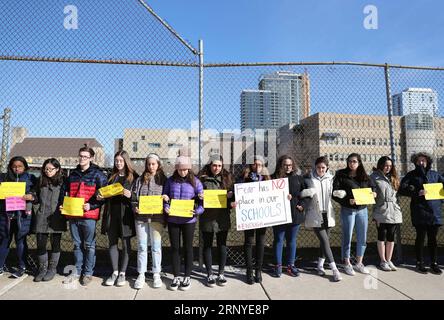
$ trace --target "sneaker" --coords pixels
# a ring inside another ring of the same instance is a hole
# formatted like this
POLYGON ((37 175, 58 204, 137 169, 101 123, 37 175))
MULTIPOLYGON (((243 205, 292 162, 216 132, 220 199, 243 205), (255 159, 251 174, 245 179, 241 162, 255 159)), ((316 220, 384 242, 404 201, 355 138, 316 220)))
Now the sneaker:
POLYGON ((81 285, 86 286, 87 286, 91 283, 93 279, 92 275, 84 275, 81 279, 81 285))
POLYGON ((190 277, 185 277, 183 281, 181 283, 179 288, 181 289, 179 290, 185 291, 189 290, 191 286, 191 282, 190 277))
POLYGON ((15 272, 10 275, 14 278, 19 278, 25 275, 26 271, 26 269, 20 268, 18 268, 15 272))
POLYGON ((153 286, 154 288, 158 288, 162 287, 163 282, 162 281, 161 277, 159 273, 154 273, 153 276, 153 286))
POLYGON ((105 285, 108 286, 113 286, 117 279, 118 275, 114 273, 105 281, 105 285))
POLYGON ((77 281, 79 281, 79 277, 80 278, 77 274, 73 273, 72 273, 65 277, 64 281, 63 279, 63 284, 71 284, 77 281))
POLYGON ((334 269, 333 272, 333 280, 336 282, 338 282, 342 280, 342 277, 338 269, 334 269))
POLYGON ((353 266, 350 264, 346 264, 348 265, 344 265, 344 269, 345 273, 351 276, 354 276, 355 274, 354 269, 353 271, 353 266))
POLYGON ((2 268, 0 268, 0 275, 1 277, 4 273, 4 269, 2 268))
POLYGON ((391 267, 390 266, 388 263, 389 262, 383 261, 380 264, 380 268, 384 271, 392 271, 391 267))
POLYGON ((225 286, 227 282, 226 277, 225 279, 224 274, 220 274, 217 279, 217 284, 220 286, 225 286))
POLYGON ((392 261, 387 261, 388 264, 391 270, 391 271, 395 271, 399 270, 397 268, 392 261))
POLYGON ((145 283, 145 275, 142 273, 140 273, 137 278, 134 284, 134 289, 142 289, 145 283))
POLYGON ((318 267, 320 266, 316 267, 317 274, 320 276, 325 276, 326 273, 324 268, 322 267, 324 266, 318 267))
POLYGON ((368 274, 370 273, 368 269, 363 265, 365 264, 359 263, 355 265, 356 270, 361 273, 364 274, 368 274))
POLYGON ((437 274, 442 274, 442 270, 439 267, 437 263, 433 263, 430 265, 430 269, 432 273, 437 274))
POLYGON ((207 281, 207 286, 210 287, 215 287, 216 285, 216 281, 213 275, 212 274, 208 276, 207 281))
POLYGON ((126 285, 127 283, 125 275, 126 274, 120 273, 117 279, 117 281, 116 286, 121 287, 126 285))
POLYGON ((181 283, 180 284, 180 280, 179 277, 174 277, 174 278, 169 287, 169 289, 173 291, 177 291, 177 290, 181 283))
POLYGON ((276 265, 275 268, 273 276, 277 278, 280 278, 282 274, 282 266, 280 265, 276 265))
POLYGON ((428 272, 428 268, 426 268, 422 262, 417 262, 416 266, 416 270, 421 273, 425 273, 424 274, 428 272))
POLYGON ((207 279, 207 286, 212 287, 214 287, 216 284, 216 279, 214 275, 212 274, 208 276, 207 279))
POLYGON ((300 274, 299 270, 293 265, 288 265, 287 268, 287 274, 290 276, 294 277, 298 277, 300 274))

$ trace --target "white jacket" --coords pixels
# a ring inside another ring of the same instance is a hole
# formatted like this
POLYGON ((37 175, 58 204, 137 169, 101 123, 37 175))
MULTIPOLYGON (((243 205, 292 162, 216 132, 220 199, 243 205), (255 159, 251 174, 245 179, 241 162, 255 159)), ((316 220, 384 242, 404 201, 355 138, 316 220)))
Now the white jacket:
POLYGON ((335 227, 335 215, 332 204, 333 180, 333 176, 328 170, 322 178, 317 175, 315 171, 312 171, 309 177, 305 179, 308 189, 307 195, 313 195, 313 197, 307 197, 306 200, 305 215, 306 213, 305 222, 305 227, 310 228, 320 228, 323 222, 322 213, 327 211, 328 227, 335 227))

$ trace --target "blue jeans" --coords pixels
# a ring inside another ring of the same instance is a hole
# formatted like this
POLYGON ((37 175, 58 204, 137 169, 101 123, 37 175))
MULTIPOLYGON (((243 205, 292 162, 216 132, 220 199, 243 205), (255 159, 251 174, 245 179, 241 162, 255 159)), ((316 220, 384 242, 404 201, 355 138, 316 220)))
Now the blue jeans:
POLYGON ((137 263, 137 270, 139 274, 143 274, 147 271, 148 251, 148 235, 149 235, 152 257, 152 273, 161 273, 162 249, 162 236, 163 224, 159 222, 155 222, 147 223, 149 222, 136 221, 135 224, 138 244, 137 263))
POLYGON ((287 224, 283 225, 273 226, 274 240, 274 247, 276 262, 277 265, 282 265, 282 258, 284 239, 285 235, 287 250, 287 265, 292 265, 293 267, 296 257, 296 242, 298 233, 300 228, 300 224, 290 225, 292 224, 287 224))
POLYGON ((29 233, 31 224, 31 215, 27 215, 23 213, 20 213, 20 216, 10 221, 7 214, 2 213, 0 216, 0 269, 3 269, 9 252, 9 248, 13 238, 14 238, 16 245, 16 250, 18 258, 18 265, 20 269, 26 269, 26 259, 28 254, 27 237, 29 233))
POLYGON ((366 207, 363 209, 358 210, 344 207, 341 207, 342 240, 341 253, 342 259, 350 258, 351 243, 353 232, 354 227, 356 226, 356 234, 357 242, 356 255, 360 257, 364 256, 366 245, 368 222, 368 211, 366 207))
POLYGON ((77 272, 77 275, 81 275, 83 270, 83 275, 92 275, 94 270, 95 262, 95 251, 96 243, 95 239, 96 231, 96 220, 90 219, 73 219, 69 220, 69 224, 72 238, 74 243, 74 250, 75 264, 77 272))

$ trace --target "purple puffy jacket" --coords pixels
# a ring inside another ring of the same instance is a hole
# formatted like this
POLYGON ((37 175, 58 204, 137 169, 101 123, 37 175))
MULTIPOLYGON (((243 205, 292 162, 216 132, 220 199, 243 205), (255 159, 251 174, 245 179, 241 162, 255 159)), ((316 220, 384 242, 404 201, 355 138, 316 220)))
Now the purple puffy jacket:
MULTIPOLYGON (((172 223, 180 224, 191 223, 196 223, 197 219, 196 215, 201 215, 204 211, 203 204, 203 200, 198 198, 198 194, 203 194, 203 186, 199 179, 195 177, 195 188, 189 183, 185 181, 174 180, 171 176, 167 181, 163 189, 163 194, 165 194, 171 199, 190 200, 195 199, 197 206, 195 204, 195 215, 191 218, 187 218, 168 216, 167 214, 167 222, 172 223)), ((168 208, 169 210, 170 204, 168 203, 164 203, 164 209, 168 208)))

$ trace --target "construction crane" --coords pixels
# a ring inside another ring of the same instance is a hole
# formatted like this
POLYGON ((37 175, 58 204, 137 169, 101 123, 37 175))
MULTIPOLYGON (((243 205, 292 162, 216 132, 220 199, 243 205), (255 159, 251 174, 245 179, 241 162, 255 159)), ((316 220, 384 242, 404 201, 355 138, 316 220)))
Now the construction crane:
POLYGON ((0 168, 0 172, 6 172, 7 170, 8 147, 9 139, 10 125, 10 121, 11 109, 5 107, 3 116, 0 117, 0 119, 3 119, 3 125, 2 142, 1 149, 0 168))

